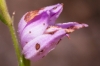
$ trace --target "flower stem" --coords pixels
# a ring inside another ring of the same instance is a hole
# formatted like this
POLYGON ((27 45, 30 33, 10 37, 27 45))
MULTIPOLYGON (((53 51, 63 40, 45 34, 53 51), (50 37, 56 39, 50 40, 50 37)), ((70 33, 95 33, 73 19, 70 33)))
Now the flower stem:
POLYGON ((0 17, 1 21, 7 25, 12 23, 12 21, 8 12, 8 9, 7 9, 5 0, 0 0, 0 17))
POLYGON ((14 45, 13 43, 17 57, 19 65, 20 66, 24 66, 22 55, 21 55, 19 46, 17 38, 15 32, 13 25, 9 25, 8 27, 10 31, 12 38, 14 45))
MULTIPOLYGON (((25 62, 26 59, 22 56, 19 45, 16 34, 13 23, 13 19, 10 17, 6 4, 5 0, 0 0, 0 19, 3 23, 7 25, 9 29, 13 42, 13 43, 17 57, 18 61, 18 66, 26 66, 24 62, 25 62)), ((30 64, 30 61, 28 61, 28 65, 27 66, 31 65, 30 64)))
POLYGON ((30 60, 26 59, 25 58, 23 55, 23 61, 25 66, 30 66, 30 60))

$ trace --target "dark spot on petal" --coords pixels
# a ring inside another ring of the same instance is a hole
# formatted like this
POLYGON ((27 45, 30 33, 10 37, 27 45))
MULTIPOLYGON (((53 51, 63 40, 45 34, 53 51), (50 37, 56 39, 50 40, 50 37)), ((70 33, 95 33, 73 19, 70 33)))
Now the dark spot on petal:
POLYGON ((28 32, 31 33, 31 31, 28 32))
POLYGON ((37 51, 40 47, 40 44, 37 43, 35 47, 37 51))
POLYGON ((45 23, 42 24, 45 25, 45 23))
POLYGON ((39 51, 42 52, 43 52, 43 50, 39 51))
POLYGON ((41 57, 44 58, 46 56, 41 57))
POLYGON ((54 9, 58 8, 57 7, 57 6, 53 8, 54 9))
POLYGON ((57 44, 59 44, 61 40, 62 39, 60 39, 57 44))
POLYGON ((50 26, 46 28, 47 29, 51 28, 50 27, 50 26))
POLYGON ((27 44, 29 42, 24 42, 27 44))
POLYGON ((67 27, 67 29, 73 29, 74 27, 75 26, 71 26, 67 27))
POLYGON ((36 54, 39 55, 43 54, 44 50, 43 49, 41 50, 36 54))
POLYGON ((40 10, 34 10, 36 11, 31 11, 26 14, 24 19, 27 23, 28 22, 34 18, 36 15, 37 17, 37 15, 39 11, 40 10))

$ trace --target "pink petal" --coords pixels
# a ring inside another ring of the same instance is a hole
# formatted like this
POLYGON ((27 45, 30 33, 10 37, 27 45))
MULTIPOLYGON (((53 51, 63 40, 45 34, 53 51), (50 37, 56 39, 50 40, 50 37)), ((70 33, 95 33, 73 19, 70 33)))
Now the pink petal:
POLYGON ((25 45, 23 49, 23 52, 26 58, 26 59, 30 59, 34 61, 38 60, 47 55, 50 51, 54 49, 62 37, 66 34, 65 30, 60 30, 56 32, 52 35, 48 34, 46 34, 42 35, 38 37, 37 37, 25 45))

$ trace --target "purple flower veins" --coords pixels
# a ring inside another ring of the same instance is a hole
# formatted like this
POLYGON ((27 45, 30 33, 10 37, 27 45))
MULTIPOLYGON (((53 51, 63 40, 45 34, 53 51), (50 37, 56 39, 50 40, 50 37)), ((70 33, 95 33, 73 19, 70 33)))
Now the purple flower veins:
POLYGON ((70 37, 69 36, 69 34, 73 32, 74 30, 79 29, 84 27, 88 27, 88 25, 86 24, 80 24, 76 22, 61 23, 55 24, 56 19, 58 18, 61 13, 63 9, 63 4, 57 4, 55 5, 49 6, 42 8, 39 10, 31 11, 26 13, 21 19, 18 26, 18 31, 20 38, 21 45, 22 49, 22 54, 24 54, 25 58, 28 59, 35 61, 40 59, 47 55, 50 51, 54 49, 64 36, 70 37))

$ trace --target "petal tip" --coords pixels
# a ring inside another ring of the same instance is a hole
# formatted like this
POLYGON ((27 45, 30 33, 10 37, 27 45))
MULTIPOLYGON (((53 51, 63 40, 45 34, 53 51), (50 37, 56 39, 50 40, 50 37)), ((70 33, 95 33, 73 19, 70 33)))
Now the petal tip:
POLYGON ((65 4, 61 3, 62 6, 65 4))
POLYGON ((88 27, 90 25, 86 24, 82 24, 85 26, 83 27, 88 27))

